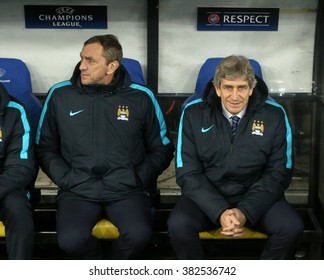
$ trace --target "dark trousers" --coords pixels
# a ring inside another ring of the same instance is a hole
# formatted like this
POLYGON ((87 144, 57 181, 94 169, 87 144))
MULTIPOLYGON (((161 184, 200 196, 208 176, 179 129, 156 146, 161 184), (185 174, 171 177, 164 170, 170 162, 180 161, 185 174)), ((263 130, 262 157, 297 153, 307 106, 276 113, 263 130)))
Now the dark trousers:
MULTIPOLYGON (((287 201, 282 200, 274 204, 259 221, 255 228, 267 234, 268 237, 260 259, 293 259, 295 250, 302 234, 304 225, 302 220, 298 214, 287 201)), ((203 259, 204 255, 199 236, 199 232, 211 229, 221 225, 214 225, 211 221, 198 207, 195 203, 186 197, 182 197, 173 210, 168 220, 168 229, 172 246, 178 259, 203 259)))
POLYGON ((33 252, 34 238, 34 226, 32 210, 31 204, 25 192, 20 191, 16 191, 5 195, 0 201, 0 220, 4 223, 5 227, 6 240, 7 254, 9 259, 14 260, 23 260, 32 259, 33 252))
POLYGON ((57 218, 57 230, 59 247, 67 254, 76 257, 84 259, 106 259, 104 242, 92 236, 92 229, 99 220, 103 218, 107 218, 118 228, 120 235, 116 241, 113 241, 109 257, 111 259, 129 259, 134 257, 144 249, 151 239, 152 233, 151 208, 151 200, 146 196, 139 195, 111 203, 105 203, 94 201, 68 192, 60 195, 58 199, 57 218))

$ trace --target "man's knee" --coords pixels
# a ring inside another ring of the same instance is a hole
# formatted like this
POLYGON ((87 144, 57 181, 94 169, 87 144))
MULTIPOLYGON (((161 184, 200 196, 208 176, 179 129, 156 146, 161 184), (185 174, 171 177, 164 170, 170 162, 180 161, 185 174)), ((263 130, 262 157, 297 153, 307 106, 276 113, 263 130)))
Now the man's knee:
POLYGON ((175 235, 185 233, 189 231, 193 224, 193 220, 184 213, 178 212, 172 212, 167 222, 168 226, 168 230, 171 235, 175 235))
POLYGON ((295 216, 297 217, 291 218, 292 219, 286 221, 281 227, 279 231, 276 233, 279 235, 283 238, 288 242, 294 242, 300 238, 303 233, 304 227, 304 223, 302 219, 297 215, 295 216))
POLYGON ((91 235, 87 236, 81 233, 82 232, 78 232, 71 230, 70 231, 58 232, 58 244, 61 250, 68 254, 73 255, 79 255, 82 250, 82 249, 91 237, 91 235))
POLYGON ((120 240, 121 239, 127 240, 127 242, 133 246, 141 246, 145 245, 149 243, 152 237, 152 228, 148 226, 141 226, 143 227, 138 226, 140 227, 129 229, 125 234, 121 234, 120 240))
POLYGON ((20 209, 7 209, 6 216, 4 220, 5 225, 7 232, 16 232, 22 235, 24 235, 29 236, 33 234, 34 230, 34 224, 33 215, 30 209, 22 207, 18 208, 20 209))
POLYGON ((288 235, 292 238, 296 238, 294 239, 300 238, 303 233, 304 227, 304 223, 302 219, 298 216, 296 216, 296 218, 291 220, 287 227, 288 227, 287 232, 288 230, 288 235))

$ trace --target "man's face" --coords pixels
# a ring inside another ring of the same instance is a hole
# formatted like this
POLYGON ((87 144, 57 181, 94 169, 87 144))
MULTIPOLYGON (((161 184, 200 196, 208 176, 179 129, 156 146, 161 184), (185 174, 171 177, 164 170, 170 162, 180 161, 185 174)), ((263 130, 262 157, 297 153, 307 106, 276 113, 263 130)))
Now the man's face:
POLYGON ((249 97, 252 95, 253 89, 248 86, 248 81, 240 79, 230 80, 222 79, 221 82, 220 88, 215 87, 216 93, 221 99, 221 101, 225 107, 231 114, 235 115, 242 111, 246 107, 248 103, 249 97))
POLYGON ((92 43, 84 46, 80 54, 81 58, 81 63, 79 68, 81 72, 81 82, 83 85, 98 84, 108 84, 112 81, 113 73, 111 67, 111 63, 108 64, 103 54, 103 48, 101 44, 97 43, 92 43))

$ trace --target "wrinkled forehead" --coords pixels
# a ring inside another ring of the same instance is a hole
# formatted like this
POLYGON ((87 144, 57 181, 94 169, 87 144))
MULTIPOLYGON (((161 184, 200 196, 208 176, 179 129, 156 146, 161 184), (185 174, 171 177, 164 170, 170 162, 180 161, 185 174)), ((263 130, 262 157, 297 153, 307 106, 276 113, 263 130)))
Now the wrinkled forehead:
POLYGON ((223 79, 228 80, 237 80, 248 81, 248 75, 244 74, 243 74, 240 72, 234 72, 230 73, 223 73, 223 75, 219 78, 223 79))
POLYGON ((229 85, 230 86, 249 86, 248 80, 241 77, 237 78, 233 78, 229 79, 222 78, 221 81, 221 86, 229 85))

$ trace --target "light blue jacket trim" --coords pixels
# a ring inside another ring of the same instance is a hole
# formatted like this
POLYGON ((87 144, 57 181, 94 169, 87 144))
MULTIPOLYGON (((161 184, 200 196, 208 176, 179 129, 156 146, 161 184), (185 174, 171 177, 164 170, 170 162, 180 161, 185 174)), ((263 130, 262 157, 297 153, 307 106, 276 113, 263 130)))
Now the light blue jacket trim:
POLYGON ((266 103, 280 108, 283 110, 285 117, 285 122, 287 131, 286 134, 287 147, 286 152, 287 159, 286 168, 291 169, 292 167, 292 131, 290 126, 289 123, 287 115, 283 107, 274 101, 272 101, 268 99, 267 101, 266 99, 266 103))
POLYGON ((71 82, 69 81, 65 81, 56 84, 51 88, 49 93, 44 104, 41 114, 37 130, 36 135, 36 144, 39 144, 40 137, 41 131, 42 126, 46 112, 48 107, 48 103, 55 89, 66 86, 71 85, 71 82))
POLYGON ((188 103, 182 111, 182 112, 179 124, 178 138, 177 145, 177 153, 176 162, 177 168, 181 168, 183 167, 182 154, 181 156, 182 142, 182 137, 183 123, 183 119, 184 113, 187 107, 197 103, 203 102, 202 98, 198 98, 188 103))
POLYGON ((137 89, 143 91, 148 94, 152 101, 155 108, 156 115, 159 122, 160 128, 160 134, 162 141, 163 144, 166 145, 170 143, 170 141, 166 135, 167 131, 166 124, 160 107, 153 93, 146 87, 142 86, 138 84, 131 84, 130 87, 134 89, 137 89))
POLYGON ((21 120, 23 125, 24 131, 24 133, 22 139, 22 148, 20 154, 20 158, 23 159, 28 159, 28 152, 30 137, 30 127, 25 110, 21 105, 13 101, 9 101, 7 105, 7 107, 9 107, 17 109, 20 111, 21 120))

